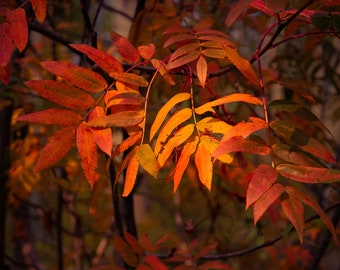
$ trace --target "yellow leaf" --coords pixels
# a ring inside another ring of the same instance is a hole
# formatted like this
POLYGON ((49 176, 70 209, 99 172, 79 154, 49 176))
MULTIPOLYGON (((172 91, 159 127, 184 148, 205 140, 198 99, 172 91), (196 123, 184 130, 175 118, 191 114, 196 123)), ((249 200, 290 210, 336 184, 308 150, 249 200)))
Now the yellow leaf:
POLYGON ((196 126, 198 129, 200 131, 204 133, 209 133, 226 134, 232 127, 232 126, 221 120, 216 118, 210 117, 206 117, 199 121, 196 126))
POLYGON ((139 151, 136 151, 132 156, 128 163, 126 172, 125 177, 124 186, 124 190, 122 196, 124 196, 124 197, 129 195, 133 189, 133 188, 135 185, 139 164, 137 156, 137 152, 139 151))
POLYGON ((209 191, 211 190, 212 176, 213 170, 213 166, 211 158, 211 156, 208 149, 206 148, 204 144, 200 142, 197 147, 195 154, 195 164, 198 171, 198 175, 201 182, 209 191))
MULTIPOLYGON (((210 154, 211 155, 219 145, 220 142, 214 137, 212 136, 204 135, 202 136, 201 137, 201 144, 203 144, 209 152, 210 154)), ((227 153, 217 157, 217 159, 223 163, 229 164, 233 161, 233 157, 231 154, 227 153)))
POLYGON ((144 144, 140 146, 137 152, 137 157, 140 164, 145 170, 146 171, 156 179, 158 178, 159 165, 156 159, 156 157, 149 144, 144 144))
POLYGON ((172 97, 159 111, 151 127, 150 132, 150 141, 151 141, 156 133, 159 129, 167 115, 170 110, 177 104, 184 101, 189 99, 190 98, 190 94, 188 93, 179 93, 172 97))
POLYGON ((189 119, 192 115, 192 110, 188 108, 181 109, 183 110, 178 111, 171 116, 164 125, 159 134, 155 144, 154 150, 156 155, 158 155, 162 147, 162 145, 166 142, 173 131, 176 128, 181 124, 189 119))
POLYGON ((207 77, 207 63, 204 57, 202 56, 200 56, 198 60, 196 65, 197 75, 198 78, 202 87, 204 88, 206 79, 207 77))

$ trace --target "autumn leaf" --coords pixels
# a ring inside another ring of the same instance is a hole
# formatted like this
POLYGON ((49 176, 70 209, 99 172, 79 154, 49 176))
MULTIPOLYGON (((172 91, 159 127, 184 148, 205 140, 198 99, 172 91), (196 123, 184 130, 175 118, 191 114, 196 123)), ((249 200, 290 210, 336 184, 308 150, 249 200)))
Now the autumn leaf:
POLYGON ((150 60, 154 54, 156 49, 154 44, 152 43, 147 44, 149 45, 142 45, 137 47, 137 49, 141 57, 146 60, 150 60))
POLYGON ((168 270, 168 268, 157 256, 149 254, 151 255, 145 255, 144 261, 149 264, 152 268, 152 269, 163 270, 168 270))
POLYGON ((136 125, 142 121, 144 117, 144 113, 140 111, 128 111, 124 112, 123 110, 123 112, 107 115, 100 117, 94 119, 88 123, 89 126, 94 127, 98 127, 102 128, 118 126, 116 127, 125 127, 132 126, 136 125))
POLYGON ((138 264, 138 260, 137 256, 133 251, 131 247, 121 238, 115 235, 113 237, 114 246, 118 251, 121 257, 124 261, 128 265, 136 267, 138 264))
POLYGON ((21 116, 16 119, 18 121, 24 121, 33 123, 37 123, 50 125, 71 126, 75 124, 81 120, 82 118, 80 115, 74 112, 69 110, 65 110, 61 109, 52 108, 43 111, 37 112, 32 113, 21 116))
POLYGON ((276 182, 278 175, 277 171, 272 167, 266 164, 260 164, 255 170, 252 177, 247 190, 246 201, 246 209, 247 209, 263 195, 266 191, 270 189, 272 185, 276 182))
POLYGON ((33 10, 38 21, 41 23, 45 20, 47 8, 47 1, 45 0, 30 0, 32 7, 33 10))
POLYGON ((221 142, 226 141, 233 137, 238 136, 240 136, 245 139, 251 134, 257 131, 268 128, 268 124, 266 123, 261 119, 263 121, 253 122, 240 122, 231 128, 226 132, 225 132, 221 142))
POLYGON ((202 49, 202 54, 205 56, 212 58, 220 59, 224 59, 226 57, 224 49, 204 49, 203 51, 202 49))
POLYGON ((69 63, 60 62, 54 61, 45 61, 40 64, 46 69, 52 73, 63 78, 70 83, 88 92, 96 93, 105 90, 107 84, 105 80, 102 76, 95 72, 85 68, 69 63))
POLYGON ((115 32, 111 31, 111 39, 114 45, 117 47, 118 51, 123 58, 129 63, 134 63, 134 64, 138 63, 139 59, 139 53, 137 49, 131 44, 129 40, 115 32))
MULTIPOLYGON (((10 76, 11 68, 10 64, 5 65, 7 66, 2 67, 0 63, 0 79, 4 84, 8 85, 10 81, 10 76)), ((1 50, 1 44, 0 46, 0 52, 1 50)), ((1 57, 1 51, 0 53, 0 59, 1 57)), ((1 32, 0 34, 1 36, 1 32)), ((0 61, 1 63, 1 59, 0 61)))
POLYGON ((232 128, 232 126, 226 123, 226 122, 216 118, 210 117, 206 117, 202 119, 196 124, 196 128, 200 131, 204 133, 208 133, 225 134, 232 128))
POLYGON ((134 236, 128 232, 124 231, 124 238, 125 240, 133 250, 135 253, 140 255, 144 255, 145 251, 145 250, 138 241, 135 236, 134 236))
POLYGON ((80 89, 64 83, 55 81, 47 80, 33 80, 25 82, 28 87, 32 89, 40 95, 48 100, 68 108, 78 110, 85 110, 91 107, 94 103, 94 99, 88 94, 80 89))
POLYGON ((205 146, 205 145, 200 142, 197 146, 195 154, 195 163, 198 173, 199 178, 202 184, 210 191, 211 191, 212 176, 213 170, 213 166, 211 156, 209 151, 205 146))
POLYGON ((9 23, 9 31, 8 33, 15 45, 21 53, 24 50, 27 44, 28 38, 28 29, 26 15, 25 10, 22 8, 18 8, 13 10, 12 10, 8 13, 6 18, 9 23))
POLYGON ((179 159, 175 167, 174 178, 174 191, 175 193, 177 189, 182 178, 184 172, 190 160, 191 155, 196 151, 197 145, 199 141, 198 137, 196 136, 194 140, 189 142, 185 144, 181 152, 180 158, 179 159))
POLYGON ((136 74, 130 73, 126 73, 112 72, 108 75, 118 81, 136 86, 145 87, 149 86, 148 85, 148 81, 143 78, 142 76, 136 74))
POLYGON ((149 144, 144 144, 140 146, 137 152, 137 157, 140 164, 148 173, 156 179, 158 178, 159 165, 157 161, 156 157, 149 144))
POLYGON ((304 215, 304 208, 302 203, 294 196, 290 195, 288 199, 283 200, 281 203, 282 209, 284 213, 288 218, 295 228, 299 237, 301 244, 303 241, 303 235, 305 226, 304 215))
POLYGON ((40 156, 35 168, 36 172, 44 169, 49 167, 53 165, 66 155, 72 146, 75 135, 75 131, 73 127, 66 127, 57 131, 54 136, 50 138, 49 142, 46 145, 41 152, 40 156))
POLYGON ((124 190, 122 196, 125 197, 129 195, 132 191, 134 186, 135 186, 135 183, 138 171, 139 165, 137 154, 139 150, 139 148, 136 148, 136 150, 129 160, 126 171, 124 182, 124 190))
POLYGON ((182 41, 193 40, 194 40, 194 36, 187 33, 182 34, 174 35, 169 38, 164 42, 163 47, 164 48, 165 48, 175 43, 178 43, 182 41))
POLYGON ((239 0, 236 4, 232 6, 232 7, 229 11, 227 16, 225 20, 225 24, 228 28, 229 27, 236 21, 243 11, 247 8, 248 4, 249 4, 255 0, 239 0))
POLYGON ((165 64, 161 61, 156 59, 151 59, 151 62, 154 67, 155 68, 156 68, 167 83, 172 86, 176 85, 176 82, 172 76, 168 71, 165 64))
POLYGON ((170 62, 170 60, 167 64, 167 69, 169 70, 182 66, 191 62, 192 62, 198 58, 202 54, 198 51, 192 51, 188 53, 181 56, 170 62))
POLYGON ((151 141, 161 126, 167 115, 172 108, 177 104, 184 101, 189 99, 190 98, 190 94, 186 93, 180 93, 175 95, 165 104, 164 104, 157 114, 155 119, 151 127, 150 132, 150 137, 149 141, 151 141))
POLYGON ((255 225, 269 207, 271 205, 282 195, 285 191, 284 187, 280 184, 279 183, 275 183, 256 200, 253 206, 254 220, 254 225, 255 225))
POLYGON ((200 82, 202 88, 203 87, 204 89, 206 79, 207 77, 207 63, 203 56, 200 56, 197 62, 196 68, 197 72, 197 76, 200 82))
POLYGON ((81 161, 81 165, 84 171, 86 177, 91 188, 93 188, 94 184, 96 180, 96 173, 95 171, 97 167, 97 151, 95 142, 90 128, 89 128, 84 122, 78 126, 76 133, 76 142, 78 151, 81 161))
POLYGON ((112 155, 114 157, 124 152, 129 148, 135 144, 140 142, 142 136, 142 132, 137 132, 133 134, 119 144, 118 145, 115 149, 112 155))
POLYGON ((123 72, 123 68, 122 66, 117 59, 110 55, 104 52, 98 50, 88 45, 84 44, 70 44, 70 46, 79 51, 82 52, 89 58, 93 61, 103 70, 108 74, 112 72, 117 72, 121 73, 123 72))
POLYGON ((9 36, 9 24, 7 23, 3 23, 1 24, 0 25, 0 66, 3 67, 8 66, 11 56, 12 52, 14 48, 12 41, 12 40, 9 36))
MULTIPOLYGON (((113 140, 113 136, 111 128, 91 128, 91 131, 95 142, 100 149, 109 156, 111 156, 112 150, 113 140)), ((100 106, 96 106, 89 114, 88 121, 104 116, 105 116, 104 108, 100 106)))
POLYGON ((169 62, 171 62, 182 56, 199 48, 199 44, 196 42, 194 43, 190 43, 182 46, 178 48, 171 54, 169 58, 169 62))

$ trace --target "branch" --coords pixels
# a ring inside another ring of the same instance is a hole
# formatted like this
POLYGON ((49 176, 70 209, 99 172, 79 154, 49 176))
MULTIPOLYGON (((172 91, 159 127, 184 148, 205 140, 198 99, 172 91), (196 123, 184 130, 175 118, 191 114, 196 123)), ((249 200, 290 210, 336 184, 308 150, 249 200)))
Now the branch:
POLYGON ((97 48, 97 34, 93 27, 93 26, 89 17, 88 11, 89 9, 89 0, 80 0, 80 4, 81 10, 85 25, 85 29, 88 33, 91 41, 91 46, 95 48, 97 48))

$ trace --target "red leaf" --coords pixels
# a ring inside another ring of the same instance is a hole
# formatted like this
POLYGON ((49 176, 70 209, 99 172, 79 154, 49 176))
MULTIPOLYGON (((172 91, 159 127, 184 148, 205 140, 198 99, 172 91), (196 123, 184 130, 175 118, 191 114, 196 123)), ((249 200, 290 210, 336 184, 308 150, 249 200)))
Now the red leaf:
POLYGON ((70 46, 77 50, 82 52, 93 61, 103 70, 108 74, 112 72, 123 72, 123 68, 116 58, 104 52, 98 50, 88 45, 84 44, 71 44, 70 46))
POLYGON ((124 232, 124 238, 126 241, 130 246, 136 254, 138 254, 143 255, 145 251, 143 247, 139 244, 138 240, 131 234, 127 232, 124 232))
POLYGON ((197 76, 200 82, 202 88, 203 87, 204 89, 206 79, 207 77, 207 63, 204 57, 202 56, 200 56, 197 62, 196 68, 197 72, 197 76))
POLYGON ((28 38, 28 29, 25 10, 21 8, 16 8, 18 9, 11 10, 7 15, 7 20, 9 23, 9 35, 12 39, 15 45, 21 53, 24 50, 27 44, 28 38))
POLYGON ((30 0, 32 7, 33 10, 36 16, 37 20, 41 23, 45 20, 47 8, 47 1, 45 0, 30 0))
POLYGON ((75 124, 81 120, 82 118, 80 115, 72 111, 53 108, 42 111, 32 113, 21 116, 16 119, 18 121, 25 121, 33 123, 47 124, 54 125, 67 126, 71 126, 75 124))
POLYGON ((139 123, 144 119, 144 113, 139 111, 123 111, 123 112, 107 115, 94 119, 90 122, 89 121, 89 126, 94 127, 102 127, 100 128, 112 127, 116 126, 121 127, 125 127, 137 125, 139 123))
MULTIPOLYGON (((95 142, 101 150, 109 156, 111 156, 113 143, 113 137, 111 128, 91 128, 91 129, 95 142)), ((90 121, 99 117, 105 116, 105 113, 103 107, 99 106, 97 106, 90 112, 88 121, 90 121)))
MULTIPOLYGON (((260 11, 267 14, 268 15, 272 17, 276 16, 275 15, 275 13, 270 10, 266 5, 265 7, 265 4, 263 0, 255 0, 250 4, 250 8, 251 7, 260 11)), ((279 2, 281 1, 276 1, 279 2)))
POLYGON ((284 10, 287 4, 287 0, 283 0, 279 1, 275 0, 265 0, 265 4, 268 8, 270 10, 274 13, 277 13, 284 10))
POLYGON ((254 225, 256 225, 257 221, 261 218, 264 213, 268 208, 271 205, 278 199, 285 190, 283 186, 280 184, 276 183, 269 188, 254 204, 253 206, 254 220, 254 225))
POLYGON ((138 259, 136 255, 131 248, 123 239, 119 237, 114 235, 113 239, 114 241, 114 246, 118 251, 121 257, 124 261, 126 263, 131 266, 132 266, 136 267, 138 264, 138 259))
MULTIPOLYGON (((0 79, 4 84, 8 85, 10 81, 10 73, 11 67, 10 69, 10 64, 8 64, 4 67, 0 65, 0 79)), ((1 50, 1 44, 0 46, 0 52, 1 50)), ((1 57, 1 52, 0 54, 0 59, 1 57)))
POLYGON ((107 84, 103 77, 97 73, 88 69, 69 63, 60 62, 54 61, 46 61, 41 63, 42 66, 54 74, 62 77, 67 81, 72 84, 86 91, 95 93, 103 91, 107 86, 107 84))
POLYGON ((260 166, 256 168, 253 174, 252 178, 250 182, 247 190, 246 201, 246 209, 259 199, 267 190, 269 190, 272 185, 276 182, 278 175, 277 171, 272 167, 268 165, 264 164, 261 164, 260 166))
POLYGON ((47 144, 43 149, 40 155, 39 159, 35 168, 35 171, 39 171, 53 165, 63 157, 65 156, 72 146, 75 134, 75 131, 73 127, 66 127, 57 131, 54 136, 50 138, 49 142, 47 144))
POLYGON ((302 203, 294 196, 289 196, 289 199, 286 199, 281 202, 281 205, 284 213, 288 218, 295 228, 300 239, 301 244, 303 241, 303 235, 305 226, 304 215, 304 208, 302 203))
POLYGON ((12 40, 9 36, 9 24, 7 23, 4 23, 0 24, 0 66, 3 67, 8 66, 8 64, 10 60, 12 52, 14 48, 12 41, 12 40))
POLYGON ((78 126, 76 134, 76 142, 78 151, 81 161, 81 165, 84 171, 86 177, 92 189, 97 177, 95 170, 97 167, 97 151, 95 142, 91 131, 89 127, 87 127, 84 122, 78 126))
POLYGON ((35 91, 41 96, 51 101, 68 108, 78 110, 85 110, 89 108, 94 104, 94 100, 91 96, 80 89, 67 84, 55 81, 47 80, 32 80, 24 83, 35 91))
POLYGON ((228 14, 225 20, 225 25, 228 27, 230 27, 238 18, 241 14, 253 0, 240 0, 234 5, 233 5, 228 14))
POLYGON ((153 255, 146 255, 144 259, 144 261, 150 265, 151 265, 152 269, 162 270, 166 270, 169 268, 157 257, 153 255))
POLYGON ((134 64, 138 63, 139 59, 139 54, 137 49, 131 44, 129 40, 115 32, 111 31, 111 39, 113 43, 117 48, 121 56, 129 63, 134 63, 134 64))
POLYGON ((156 49, 154 44, 152 43, 151 43, 147 45, 142 45, 137 48, 138 51, 140 55, 143 59, 150 60, 154 54, 156 49))
POLYGON ((136 74, 130 73, 122 73, 112 72, 108 75, 118 81, 136 86, 145 87, 149 86, 148 85, 148 81, 144 79, 145 78, 141 76, 136 74))

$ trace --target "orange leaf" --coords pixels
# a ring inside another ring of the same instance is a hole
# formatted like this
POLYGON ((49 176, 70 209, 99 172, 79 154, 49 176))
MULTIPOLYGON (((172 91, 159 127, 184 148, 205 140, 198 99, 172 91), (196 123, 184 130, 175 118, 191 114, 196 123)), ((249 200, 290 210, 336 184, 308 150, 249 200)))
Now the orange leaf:
POLYGON ((257 76, 255 71, 249 61, 245 59, 238 53, 236 49, 231 48, 227 46, 224 46, 224 48, 226 56, 235 67, 240 70, 241 73, 252 83, 257 86, 259 85, 259 80, 257 76))
POLYGON ((110 55, 104 52, 98 50, 88 45, 84 44, 71 44, 70 46, 77 50, 82 52, 93 61, 103 70, 108 74, 112 72, 123 72, 123 68, 117 59, 110 55))
POLYGON ((137 150, 131 157, 128 163, 124 181, 124 190, 122 196, 125 197, 129 195, 133 189, 133 188, 135 185, 135 183, 138 171, 139 163, 137 156, 138 150, 139 150, 136 146, 137 150))
POLYGON ((60 62, 54 61, 46 61, 41 63, 42 66, 49 71, 58 76, 60 76, 70 83, 86 91, 95 93, 103 91, 107 86, 107 84, 103 77, 97 73, 88 69, 69 63, 60 62))
POLYGON ((276 182, 278 175, 277 171, 272 167, 268 165, 264 164, 261 164, 261 165, 257 167, 253 173, 253 175, 248 187, 247 191, 246 200, 246 209, 259 199, 267 190, 269 190, 272 185, 276 182))
POLYGON ((11 10, 7 15, 7 20, 9 23, 9 35, 20 52, 22 52, 25 48, 27 44, 28 38, 28 29, 26 15, 25 10, 21 8, 16 8, 18 9, 11 10))
POLYGON ((284 213, 288 218, 295 228, 300 239, 301 244, 303 241, 303 235, 305 226, 304 215, 304 208, 302 203, 294 196, 289 196, 289 199, 286 199, 281 202, 281 205, 284 213))
POLYGON ((49 142, 46 145, 41 152, 39 159, 35 168, 36 172, 49 167, 49 166, 53 165, 63 157, 65 156, 72 146, 75 134, 75 131, 73 127, 66 127, 57 131, 54 136, 50 138, 49 142))
POLYGON ((194 43, 190 43, 182 46, 177 49, 170 55, 169 62, 171 62, 182 56, 199 48, 199 44, 196 42, 194 43))
POLYGON ((197 147, 195 154, 195 164, 198 171, 198 175, 201 182, 210 192, 211 188, 213 167, 211 156, 209 150, 200 142, 197 147))
MULTIPOLYGON (((111 128, 91 128, 91 129, 93 136, 95 142, 100 149, 109 156, 111 156, 112 150, 113 141, 113 137, 111 128)), ((105 116, 105 113, 103 107, 99 106, 97 106, 90 112, 88 121, 90 121, 99 117, 105 116)))
POLYGON ((137 132, 135 133, 123 141, 117 146, 112 155, 114 157, 125 151, 133 145, 137 143, 141 143, 140 142, 142 134, 142 132, 137 132))
POLYGON ((91 131, 89 127, 87 127, 84 122, 78 126, 76 134, 76 142, 78 151, 81 161, 81 165, 84 171, 86 177, 92 189, 96 179, 96 173, 95 171, 97 167, 97 151, 95 142, 91 131))
POLYGON ((196 136, 194 141, 189 142, 185 144, 182 151, 179 159, 175 167, 174 178, 174 191, 175 193, 177 189, 182 178, 184 172, 189 162, 191 155, 195 152, 198 142, 199 141, 197 136, 196 136))
POLYGON ((111 39, 113 43, 117 48, 121 56, 129 63, 134 63, 134 64, 138 63, 139 59, 139 54, 137 49, 131 44, 129 40, 115 32, 111 31, 111 39))
POLYGON ((18 121, 25 121, 33 123, 47 124, 65 126, 71 126, 75 124, 81 120, 82 118, 80 115, 72 111, 53 108, 42 111, 32 113, 21 116, 16 119, 18 121))
MULTIPOLYGON (((218 146, 220 142, 218 139, 213 136, 209 135, 204 135, 200 137, 200 138, 201 143, 209 150, 210 156, 218 146)), ((232 162, 233 158, 233 157, 230 153, 226 153, 226 154, 219 156, 217 159, 223 163, 229 164, 232 162)))
POLYGON ((229 27, 236 21, 243 11, 247 8, 248 4, 249 4, 255 0, 240 0, 234 5, 233 5, 228 14, 225 20, 225 24, 228 28, 229 27))
POLYGON ((135 155, 137 151, 139 148, 139 146, 135 146, 134 148, 129 151, 123 160, 118 171, 116 175, 115 184, 119 180, 121 173, 125 170, 128 165, 130 161, 135 155))
POLYGON ((215 157, 219 157, 221 155, 232 152, 245 152, 260 155, 266 155, 270 153, 270 149, 266 143, 262 142, 250 140, 247 140, 241 137, 233 137, 229 139, 221 142, 220 144, 213 153, 212 155, 215 157))
POLYGON ((336 182, 340 181, 340 170, 331 169, 325 168, 313 167, 309 167, 300 165, 288 164, 281 164, 275 169, 283 176, 290 179, 301 182, 314 184, 319 183, 325 183, 336 182))
POLYGON ((225 133, 221 141, 225 141, 231 138, 236 136, 240 136, 244 138, 245 139, 251 134, 262 129, 264 129, 268 128, 268 125, 264 122, 241 122, 234 126, 225 133))
POLYGON ((197 59, 201 54, 199 51, 192 51, 188 53, 183 55, 172 61, 171 62, 169 61, 167 65, 167 69, 169 70, 182 66, 191 62, 197 59))
POLYGON ((144 117, 144 113, 139 111, 125 111, 127 112, 122 112, 109 115, 107 115, 94 119, 93 120, 89 122, 89 126, 94 127, 115 127, 113 126, 124 127, 132 126, 136 125, 142 121, 144 117))
POLYGON ((124 73, 112 72, 108 75, 118 81, 136 86, 145 87, 149 86, 148 85, 148 81, 144 79, 145 78, 141 76, 136 74, 130 73, 124 73))
POLYGON ((253 204, 254 222, 254 226, 262 216, 269 206, 273 204, 281 195, 285 190, 283 186, 277 183, 273 185, 253 204))
POLYGON ((32 7, 33 10, 38 21, 41 23, 45 20, 47 8, 47 4, 46 0, 30 0, 32 7))
POLYGON ((154 54, 155 52, 155 45, 152 43, 147 44, 149 45, 144 45, 138 46, 138 48, 137 49, 140 55, 143 59, 150 60, 154 54))
POLYGON ((0 66, 3 67, 8 66, 11 56, 12 52, 14 48, 12 40, 9 36, 9 24, 7 23, 1 23, 0 26, 0 66))
POLYGON ((158 156, 157 157, 160 167, 163 167, 166 161, 172 153, 174 149, 183 143, 190 137, 194 130, 194 126, 192 123, 181 128, 174 133, 167 142, 163 145, 161 150, 158 156))
POLYGON ((155 143, 155 145, 154 149, 155 155, 158 155, 162 147, 162 144, 166 142, 173 131, 176 128, 181 124, 189 119, 192 115, 192 111, 188 108, 184 108, 174 113, 166 122, 161 130, 155 143))
POLYGON ((156 59, 152 59, 151 62, 154 67, 158 70, 161 75, 169 85, 173 85, 172 86, 176 84, 175 80, 171 76, 166 68, 165 64, 161 61, 156 59))
POLYGON ((194 40, 194 36, 186 33, 182 34, 175 35, 166 40, 163 45, 163 48, 165 48, 171 45, 172 44, 177 43, 183 41, 190 40, 194 40))
POLYGON ((339 244, 336 231, 333 224, 325 213, 320 206, 314 199, 307 195, 292 187, 287 186, 286 188, 286 192, 291 196, 295 196, 300 201, 314 209, 314 210, 320 217, 322 221, 327 227, 333 236, 333 238, 338 246, 339 244))
POLYGON ((206 49, 202 51, 202 54, 206 56, 211 58, 224 59, 225 57, 225 53, 224 49, 206 49))
POLYGON ((149 144, 144 144, 140 146, 137 152, 137 157, 140 164, 148 173, 156 179, 158 178, 159 165, 156 159, 156 157, 149 144))
POLYGON ((144 103, 145 99, 140 93, 136 92, 126 92, 112 91, 108 91, 105 96, 104 101, 105 99, 106 107, 107 109, 115 105, 141 105, 144 103))
POLYGON ((202 56, 200 56, 197 62, 196 67, 197 72, 197 76, 200 82, 202 88, 203 87, 204 89, 206 79, 207 77, 207 63, 204 57, 202 56))
POLYGON ((157 114, 157 115, 151 127, 150 132, 150 140, 149 138, 150 142, 159 129, 168 113, 175 105, 190 98, 190 94, 186 93, 179 93, 174 96, 164 105, 162 107, 157 114))
POLYGON ((35 91, 41 96, 53 102, 68 108, 78 110, 85 110, 89 108, 94 104, 94 100, 91 96, 80 89, 67 84, 55 81, 47 80, 32 80, 24 83, 35 91))
POLYGON ((243 93, 234 93, 229 95, 228 95, 204 104, 199 107, 195 109, 195 112, 200 115, 204 113, 212 110, 212 107, 221 105, 226 103, 239 102, 244 102, 252 104, 261 105, 262 105, 262 101, 258 98, 252 95, 243 93))

